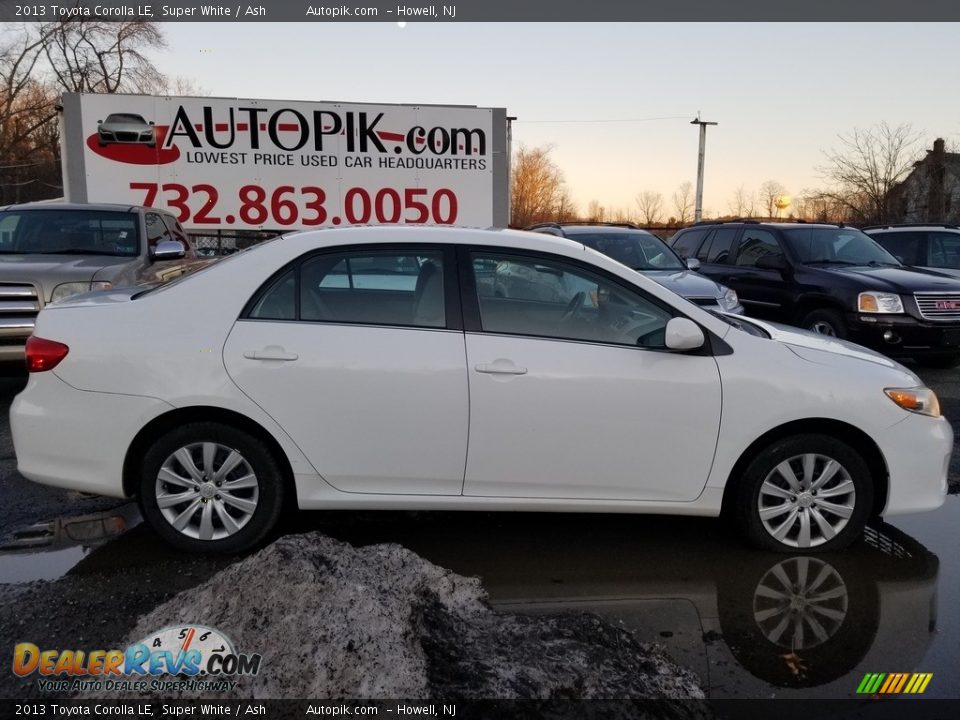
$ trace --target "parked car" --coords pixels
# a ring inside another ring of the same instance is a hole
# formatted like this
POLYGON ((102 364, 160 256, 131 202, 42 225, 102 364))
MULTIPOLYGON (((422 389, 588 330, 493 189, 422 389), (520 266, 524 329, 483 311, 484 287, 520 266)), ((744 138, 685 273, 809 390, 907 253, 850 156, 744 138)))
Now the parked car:
POLYGON ((128 113, 115 113, 107 116, 106 120, 98 121, 98 144, 102 147, 112 144, 142 144, 152 147, 156 147, 156 134, 154 124, 145 120, 141 115, 128 113))
POLYGON ((934 509, 943 503, 953 435, 933 393, 908 369, 866 349, 825 337, 706 311, 613 259, 578 244, 536 233, 394 226, 305 232, 272 240, 156 289, 117 289, 71 298, 43 309, 27 348, 28 384, 11 405, 12 436, 21 474, 38 482, 116 497, 138 496, 145 518, 163 538, 184 549, 233 552, 255 545, 275 526, 286 501, 307 509, 409 509, 567 511, 715 515, 728 511, 757 546, 791 553, 841 549, 861 534, 868 517, 934 509), (499 298, 477 279, 477 269, 508 261, 537 264, 540 278, 561 276, 593 289, 547 300, 499 298), (402 284, 387 267, 405 274, 416 266, 416 277, 402 284))
POLYGON ((641 272, 694 303, 716 311, 738 314, 745 312, 735 291, 697 273, 699 263, 695 260, 685 261, 678 256, 656 235, 630 224, 598 223, 544 223, 526 228, 529 230, 568 238, 607 255, 636 271, 641 272))
POLYGON ((198 259, 190 239, 174 216, 157 209, 125 205, 33 203, 0 207, 0 361, 23 360, 25 342, 32 332, 37 314, 45 305, 79 293, 138 284, 163 282, 200 267, 211 261, 198 259))
MULTIPOLYGON (((960 278, 960 228, 954 225, 918 224, 870 226, 862 230, 905 264, 960 278)), ((960 303, 957 314, 960 318, 960 303)))
POLYGON ((671 245, 682 257, 699 259, 701 273, 736 290, 749 315, 787 323, 825 335, 850 340, 893 357, 911 357, 921 364, 949 368, 960 362, 960 314, 952 310, 954 305, 960 309, 960 280, 907 267, 860 230, 843 225, 745 222, 705 222, 680 231, 670 239, 671 245))

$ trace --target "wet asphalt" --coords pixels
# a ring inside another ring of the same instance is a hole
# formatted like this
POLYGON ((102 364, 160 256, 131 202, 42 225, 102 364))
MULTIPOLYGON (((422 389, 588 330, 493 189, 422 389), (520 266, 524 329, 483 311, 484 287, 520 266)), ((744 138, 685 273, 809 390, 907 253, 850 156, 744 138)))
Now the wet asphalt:
MULTIPOLYGON (((693 669, 712 698, 796 697, 851 698, 866 673, 933 672, 925 697, 959 697, 954 680, 960 667, 960 554, 956 553, 960 510, 960 456, 956 451, 951 466, 951 494, 941 510, 871 525, 861 541, 844 553, 791 557, 753 551, 718 520, 650 516, 504 513, 294 512, 283 519, 281 534, 317 530, 358 545, 395 541, 460 574, 480 577, 494 607, 525 613, 590 612, 634 631, 641 641, 660 643, 676 661, 693 669)), ((7 418, 10 403, 26 379, 0 376, 0 653, 10 653, 17 642, 32 642, 43 648, 111 648, 121 646, 140 615, 213 575, 237 558, 188 555, 169 548, 140 521, 134 504, 39 486, 17 474, 7 418)), ((960 430, 960 370, 915 370, 938 393, 945 416, 960 430)), ((26 682, 7 671, 0 672, 0 697, 22 699, 43 697, 34 680, 26 682)))

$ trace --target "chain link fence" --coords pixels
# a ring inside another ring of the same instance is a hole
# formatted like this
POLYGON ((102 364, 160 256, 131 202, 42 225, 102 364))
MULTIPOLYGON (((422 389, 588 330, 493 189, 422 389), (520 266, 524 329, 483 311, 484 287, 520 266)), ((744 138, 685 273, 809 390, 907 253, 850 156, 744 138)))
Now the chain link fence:
POLYGON ((261 242, 278 236, 281 231, 231 231, 218 230, 202 233, 193 232, 189 233, 195 245, 198 254, 205 257, 222 257, 248 248, 261 242))

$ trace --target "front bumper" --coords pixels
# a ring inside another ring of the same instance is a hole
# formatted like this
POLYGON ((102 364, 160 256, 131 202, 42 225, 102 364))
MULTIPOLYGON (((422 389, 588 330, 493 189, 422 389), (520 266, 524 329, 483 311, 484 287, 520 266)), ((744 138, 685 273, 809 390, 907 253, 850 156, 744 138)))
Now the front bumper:
POLYGON ((888 495, 882 514, 886 516, 919 512, 937 509, 944 503, 947 492, 947 475, 953 448, 953 432, 950 423, 942 417, 936 418, 910 413, 904 420, 877 434, 875 438, 884 456, 889 475, 888 495))
POLYGON ((10 426, 19 472, 32 481, 64 488, 114 497, 125 497, 122 480, 124 458, 134 437, 149 421, 173 407, 156 398, 78 390, 60 379, 53 371, 31 374, 25 389, 12 402, 10 413, 10 426))
POLYGON ((960 323, 942 323, 920 320, 908 315, 865 315, 861 313, 850 313, 847 318, 848 333, 851 341, 879 351, 889 356, 915 356, 960 354, 960 323))

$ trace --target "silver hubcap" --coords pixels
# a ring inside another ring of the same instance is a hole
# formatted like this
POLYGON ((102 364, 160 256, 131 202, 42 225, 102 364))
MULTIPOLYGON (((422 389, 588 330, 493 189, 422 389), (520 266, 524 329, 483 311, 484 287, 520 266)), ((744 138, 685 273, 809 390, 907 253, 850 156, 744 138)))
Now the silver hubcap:
POLYGON ((836 460, 823 455, 810 453, 793 457, 778 464, 763 481, 758 498, 758 513, 764 527, 773 538, 788 547, 805 548, 818 546, 835 537, 847 524, 854 511, 856 497, 854 484, 847 470, 836 460))
POLYGON ((203 442, 185 446, 171 454, 162 465, 156 480, 156 500, 161 513, 171 526, 187 537, 203 540, 218 540, 235 534, 250 521, 256 509, 259 496, 259 483, 250 465, 237 450, 213 442, 203 442))
POLYGON ((810 328, 815 333, 836 337, 836 333, 834 327, 829 323, 825 321, 815 321, 810 328))
POLYGON ((778 645, 795 651, 812 648, 825 642, 835 635, 844 621, 848 610, 848 591, 840 575, 831 565, 815 558, 799 557, 783 561, 769 570, 759 582, 754 594, 753 612, 756 624, 767 639, 778 645))

